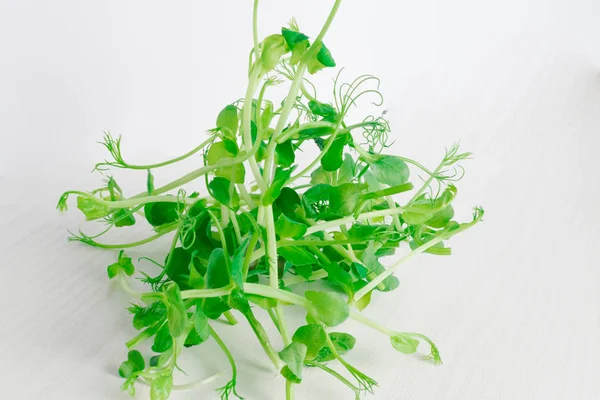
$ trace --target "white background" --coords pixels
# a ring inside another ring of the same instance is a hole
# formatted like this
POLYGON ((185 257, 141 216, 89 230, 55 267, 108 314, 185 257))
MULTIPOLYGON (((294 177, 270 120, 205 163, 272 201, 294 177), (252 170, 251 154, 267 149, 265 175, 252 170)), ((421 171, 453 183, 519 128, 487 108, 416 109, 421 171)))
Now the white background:
MULTIPOLYGON (((399 330, 424 332, 438 342, 445 364, 440 367, 394 352, 385 337, 349 323, 343 328, 355 334, 359 343, 348 359, 381 383, 373 399, 541 399, 600 399, 599 230, 600 219, 597 156, 600 144, 600 3, 595 0, 411 1, 345 0, 326 40, 347 79, 364 72, 380 76, 396 143, 390 151, 435 166, 445 148, 457 140, 477 157, 465 164, 468 173, 460 184, 456 207, 465 218, 474 204, 486 207, 485 222, 453 240, 453 257, 424 256, 397 272, 402 284, 396 292, 376 296, 367 313, 399 330)), ((183 153, 198 144, 222 107, 244 95, 248 52, 251 45, 251 2, 237 0, 207 1, 68 1, 0 0, 0 261, 2 287, 0 291, 0 397, 7 399, 126 399, 115 371, 127 352, 123 343, 135 334, 125 309, 129 299, 109 284, 105 270, 117 253, 66 243, 67 228, 76 229, 83 224, 77 211, 61 216, 53 209, 60 193, 67 189, 94 189, 101 178, 88 172, 106 155, 97 142, 105 129, 123 135, 124 154, 133 162, 154 162, 183 153)), ((244 324, 231 329, 217 325, 240 363, 239 392, 251 400, 283 399, 283 384, 244 324)), ((261 6, 260 36, 274 33, 294 15, 303 30, 314 37, 327 14, 331 1, 264 1, 261 6)), ((178 384, 223 370, 219 385, 227 381, 228 365, 213 343, 191 350, 183 365, 190 377, 179 376, 178 384)), ((350 393, 326 375, 310 370, 297 393, 297 399, 352 399, 350 393)), ((119 179, 129 195, 144 187, 144 175, 124 175, 119 179)), ((173 399, 216 399, 215 382, 208 389, 173 395, 173 399)), ((194 166, 189 164, 156 174, 159 181, 176 177, 194 166)), ((144 227, 111 239, 123 241, 146 236, 144 227)), ((164 257, 165 245, 130 252, 164 257)), ((324 97, 329 96, 331 72, 322 76, 324 97)))

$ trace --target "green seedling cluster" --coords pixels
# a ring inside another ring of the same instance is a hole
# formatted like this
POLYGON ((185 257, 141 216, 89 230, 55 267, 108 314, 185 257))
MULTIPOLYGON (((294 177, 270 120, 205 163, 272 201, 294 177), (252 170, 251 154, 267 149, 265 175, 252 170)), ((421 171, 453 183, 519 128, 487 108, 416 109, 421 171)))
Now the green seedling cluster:
MULTIPOLYGON (((373 95, 375 107, 383 104, 378 79, 368 74, 346 83, 338 73, 333 83, 333 99, 327 103, 310 80, 310 76, 337 64, 323 40, 341 4, 336 1, 322 30, 313 38, 302 32, 295 21, 259 42, 257 24, 258 0, 254 2, 253 45, 249 58, 249 81, 244 97, 222 108, 207 138, 194 149, 174 159, 150 165, 129 164, 122 154, 121 139, 106 134, 103 144, 111 156, 94 168, 105 177, 102 187, 91 192, 67 191, 61 197, 57 208, 64 212, 69 197, 76 198, 77 207, 88 219, 106 224, 100 235, 74 234, 69 239, 100 248, 120 250, 117 261, 108 267, 108 278, 117 281, 134 299, 130 310, 137 335, 126 343, 129 353, 117 372, 124 379, 123 388, 133 394, 139 382, 150 386, 152 400, 166 400, 174 389, 193 388, 195 384, 175 385, 180 354, 186 349, 214 339, 231 365, 231 379, 219 389, 221 399, 243 398, 236 387, 238 372, 234 356, 212 326, 220 318, 234 325, 238 318, 248 323, 266 356, 285 379, 287 400, 294 398, 294 387, 302 382, 305 368, 319 369, 347 387, 356 400, 378 383, 346 360, 346 354, 362 342, 340 328, 348 318, 367 326, 388 339, 391 347, 404 355, 417 353, 420 346, 426 347, 429 361, 442 363, 436 344, 423 334, 394 330, 367 317, 365 310, 371 301, 381 301, 400 285, 394 274, 398 267, 418 254, 449 255, 448 240, 481 221, 484 210, 475 207, 472 220, 460 223, 454 219, 455 184, 465 172, 459 163, 470 156, 455 145, 447 149, 438 166, 432 170, 409 158, 389 154, 391 130, 383 112, 380 116, 366 115, 352 122, 349 110, 356 116, 361 98, 373 95), (149 260, 160 267, 160 273, 151 275, 138 268, 124 250, 149 244, 166 235, 172 239, 163 260, 149 260), (151 226, 152 234, 133 243, 104 244, 100 237, 111 229, 125 229, 139 223, 151 226), (122 169, 141 171, 148 187, 144 192, 127 197, 112 173, 122 169), (158 185, 152 172, 185 160, 196 160, 198 167, 176 180, 158 185), (291 330, 285 315, 288 307, 299 307, 306 312, 306 323, 291 330), (289 93, 280 103, 268 99, 271 88, 289 83, 289 93), (273 324, 282 339, 283 348, 275 348, 264 326, 266 319, 273 324), (129 282, 136 277, 147 284, 147 292, 135 291, 129 282), (395 255, 396 263, 384 267, 379 258, 395 255), (145 342, 151 345, 151 354, 141 354, 139 345, 145 342), (302 293, 294 286, 302 283, 310 289, 302 293), (199 189, 189 194, 183 187, 199 189)), ((203 385, 216 377, 197 382, 203 385)))

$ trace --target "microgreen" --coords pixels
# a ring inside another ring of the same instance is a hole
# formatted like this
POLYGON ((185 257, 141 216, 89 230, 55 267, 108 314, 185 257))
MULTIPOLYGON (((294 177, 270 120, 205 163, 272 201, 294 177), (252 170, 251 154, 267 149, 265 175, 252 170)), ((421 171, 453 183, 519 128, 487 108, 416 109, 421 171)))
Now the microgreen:
POLYGON ((186 349, 214 339, 231 365, 231 379, 218 389, 221 399, 242 398, 237 389, 238 370, 234 355, 214 328, 216 319, 223 319, 232 325, 239 321, 247 322, 267 357, 257 362, 269 360, 286 381, 286 399, 293 399, 296 384, 309 384, 303 377, 303 369, 310 366, 330 375, 352 391, 356 400, 375 389, 377 382, 343 358, 356 347, 363 348, 369 339, 338 331, 348 318, 373 329, 390 340, 390 350, 415 355, 421 345, 429 346, 428 360, 441 364, 440 352, 434 342, 423 334, 395 331, 365 316, 369 303, 386 301, 401 284, 394 274, 398 267, 419 254, 450 255, 449 239, 482 221, 483 209, 476 207, 471 221, 459 222, 455 218, 457 183, 465 175, 461 163, 472 156, 455 145, 448 148, 436 168, 430 169, 406 155, 389 154, 392 149, 392 129, 385 112, 359 115, 362 100, 369 99, 376 108, 383 104, 379 78, 367 74, 345 82, 340 69, 333 82, 333 98, 328 98, 311 81, 309 76, 337 65, 332 52, 323 42, 341 3, 337 0, 320 32, 303 33, 296 20, 260 40, 257 27, 258 0, 254 0, 252 47, 249 57, 248 84, 244 97, 214 110, 216 121, 203 142, 186 153, 159 163, 138 165, 127 162, 122 150, 122 138, 106 133, 102 142, 110 156, 93 168, 102 175, 100 188, 92 191, 66 191, 60 198, 56 209, 66 212, 70 195, 87 221, 103 224, 100 234, 73 233, 69 240, 105 249, 120 250, 116 261, 108 266, 107 274, 137 301, 129 309, 136 335, 126 343, 128 352, 117 373, 125 379, 122 388, 133 395, 138 381, 150 386, 151 400, 166 400, 176 386, 179 355, 186 349), (158 187, 151 172, 196 156, 198 167, 177 179, 158 187), (136 264, 123 249, 160 243, 154 241, 164 236, 170 237, 170 244, 152 251, 163 250, 164 263, 142 256, 136 264), (125 229, 142 224, 150 233, 130 243, 106 243, 99 239, 114 228, 125 229), (137 171, 145 191, 129 197, 111 174, 124 169, 137 171), (285 317, 286 306, 304 309, 307 322, 291 331, 285 317), (275 349, 262 320, 268 316, 281 336, 284 345, 275 349), (272 87, 289 82, 289 92, 283 99, 271 98, 272 87), (206 198, 182 189, 186 184, 205 185, 206 198), (138 293, 128 282, 136 277, 149 289, 138 293), (141 267, 141 260, 150 261, 160 272, 152 274, 141 267), (297 294, 293 285, 304 282, 311 286, 303 295, 297 294), (397 261, 385 267, 380 258, 392 255, 397 261), (329 362, 343 366, 343 374, 328 366, 329 362), (148 353, 137 348, 146 341, 150 348, 148 353))

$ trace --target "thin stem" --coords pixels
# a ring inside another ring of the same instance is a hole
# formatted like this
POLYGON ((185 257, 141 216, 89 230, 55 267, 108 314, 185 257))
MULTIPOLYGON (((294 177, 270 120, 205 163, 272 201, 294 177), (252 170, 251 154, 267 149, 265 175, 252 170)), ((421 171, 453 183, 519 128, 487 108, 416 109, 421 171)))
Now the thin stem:
MULTIPOLYGON (((277 353, 273 348, 271 344, 268 336, 264 328, 256 318, 251 310, 247 313, 245 313, 245 317, 246 317, 257 338, 263 349, 277 370, 279 370, 282 368, 283 364, 277 353)), ((258 286, 264 286, 263 284, 258 286)))
POLYGON ((325 121, 318 121, 312 122, 302 124, 296 128, 287 130, 277 139, 277 143, 282 143, 294 137, 295 135, 304 130, 318 128, 335 128, 335 125, 333 123, 325 121))
POLYGON ((230 312, 232 311, 227 311, 223 313, 228 323, 233 326, 234 324, 235 326, 238 322, 234 315, 230 312))
MULTIPOLYGON (((297 275, 292 277, 286 278, 283 279, 285 286, 289 287, 290 286, 301 283, 307 282, 307 279, 301 276, 297 275)), ((328 273, 324 270, 320 270, 313 272, 308 279, 308 281, 315 281, 321 279, 322 279, 328 276, 328 273)))
POLYGON ((81 238, 77 237, 70 238, 69 240, 74 241, 78 241, 90 245, 94 247, 105 249, 121 249, 132 248, 140 246, 151 242, 163 236, 176 230, 178 226, 174 226, 149 237, 135 242, 120 244, 107 244, 99 243, 95 241, 91 240, 87 240, 85 237, 81 238))
POLYGON ((325 365, 315 361, 307 361, 306 363, 307 365, 316 367, 328 373, 337 379, 349 388, 355 393, 355 396, 358 396, 361 390, 358 388, 338 372, 330 368, 325 365))
POLYGON ((241 197, 247 205, 249 209, 252 209, 256 207, 256 205, 254 201, 253 201, 244 184, 236 184, 237 187, 241 197))
POLYGON ((139 197, 133 197, 129 199, 112 201, 103 199, 86 192, 76 191, 67 191, 62 195, 73 195, 88 198, 111 209, 129 208, 130 207, 159 202, 174 203, 180 203, 188 205, 192 205, 201 200, 205 200, 202 198, 182 198, 178 196, 158 196, 158 195, 139 197))
POLYGON ((126 163, 122 164, 110 162, 97 163, 96 167, 105 165, 120 168, 135 170, 144 170, 160 168, 166 166, 173 164, 186 159, 193 155, 197 153, 213 141, 215 138, 211 137, 190 151, 182 155, 172 159, 162 162, 153 164, 145 165, 134 165, 126 163))
POLYGON ((393 336, 394 331, 375 321, 365 316, 361 313, 352 309, 350 312, 350 318, 360 323, 380 332, 387 336, 393 336))
POLYGON ((403 213, 405 210, 402 208, 394 208, 396 209, 382 210, 374 211, 360 214, 356 217, 352 216, 344 217, 339 219, 326 222, 318 224, 312 226, 307 229, 306 236, 316 232, 323 231, 358 221, 381 217, 389 216, 403 213))
MULTIPOLYGON (((243 111, 243 120, 244 126, 243 130, 244 136, 243 138, 246 148, 251 147, 252 140, 251 133, 251 124, 252 116, 251 116, 253 101, 253 95, 256 89, 257 83, 261 74, 261 68, 259 64, 255 64, 252 72, 250 78, 244 102, 243 111)), ((266 191, 266 186, 255 158, 250 156, 249 162, 253 175, 261 191, 262 192, 266 191)), ((257 137, 256 142, 260 144, 260 137, 257 137)))
POLYGON ((286 380, 286 400, 294 400, 294 388, 293 384, 290 380, 286 380))
POLYGON ((229 285, 224 287, 215 289, 197 289, 185 290, 181 292, 182 298, 185 299, 210 298, 225 296, 229 295, 233 289, 233 285, 229 285))
POLYGON ((213 328, 209 325, 208 325, 211 335, 217 343, 223 352, 226 356, 230 364, 232 371, 232 380, 235 381, 237 377, 237 368, 235 362, 232 355, 229 350, 225 344, 213 328))
POLYGON ((258 10, 259 0, 254 0, 253 11, 253 34, 254 52, 256 65, 258 65, 258 62, 260 58, 260 54, 258 36, 258 10))
POLYGON ((269 265, 269 274, 271 288, 272 287, 278 288, 278 259, 276 237, 272 205, 270 205, 265 207, 265 211, 267 234, 266 253, 269 265))
POLYGON ((279 322, 280 328, 280 333, 284 342, 286 346, 290 344, 291 343, 291 339, 286 325, 285 318, 281 305, 277 304, 275 308, 275 310, 276 316, 279 322))

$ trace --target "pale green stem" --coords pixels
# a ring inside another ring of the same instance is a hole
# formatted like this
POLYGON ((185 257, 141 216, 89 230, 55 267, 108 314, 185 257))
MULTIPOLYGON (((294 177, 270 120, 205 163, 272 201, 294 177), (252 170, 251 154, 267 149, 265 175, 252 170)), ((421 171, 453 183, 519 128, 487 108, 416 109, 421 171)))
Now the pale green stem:
MULTIPOLYGON (((252 118, 251 116, 253 99, 253 95, 258 81, 261 74, 261 68, 259 63, 255 64, 251 75, 246 94, 243 107, 244 141, 247 150, 252 142, 251 133, 251 122, 252 118)), ((251 169, 257 184, 262 192, 266 191, 266 185, 260 173, 260 169, 254 157, 250 157, 249 162, 251 169)), ((260 143, 260 137, 257 137, 257 142, 260 143)))
POLYGON ((292 382, 288 380, 286 380, 286 400, 294 400, 295 396, 294 395, 294 387, 292 382))
POLYGON ((287 346, 291 343, 291 339, 286 325, 285 318, 281 305, 277 304, 275 308, 275 312, 278 320, 279 320, 280 324, 280 332, 285 345, 287 346))
POLYGON ((67 191, 62 195, 74 195, 91 199, 98 203, 103 205, 111 209, 127 208, 150 203, 162 202, 173 203, 179 203, 188 205, 192 205, 201 200, 204 200, 201 198, 182 198, 178 196, 158 196, 158 195, 139 197, 134 197, 129 199, 112 201, 103 199, 88 193, 79 191, 67 191))
POLYGON ((237 187, 241 197, 247 205, 249 209, 252 209, 256 207, 256 204, 252 199, 250 195, 247 190, 246 186, 243 184, 236 184, 237 187))
POLYGON ((317 232, 339 227, 339 226, 351 223, 358 221, 370 219, 379 217, 383 217, 393 215, 400 214, 405 211, 403 208, 397 208, 390 210, 381 210, 375 211, 359 214, 356 218, 353 216, 349 216, 334 220, 314 225, 308 228, 306 234, 307 235, 317 232))
MULTIPOLYGON (((283 279, 285 286, 288 287, 297 284, 307 282, 307 281, 304 277, 297 275, 292 277, 286 278, 283 279)), ((308 280, 309 281, 315 281, 321 279, 322 279, 328 276, 328 273, 324 270, 319 270, 317 271, 312 273, 308 280)))
POLYGON ((144 239, 134 242, 122 244, 107 244, 99 243, 93 240, 93 243, 89 243, 84 240, 73 239, 79 241, 85 244, 88 244, 94 247, 105 249, 121 249, 132 248, 140 246, 151 242, 167 234, 177 230, 177 224, 175 226, 144 239))
POLYGON ((266 249, 266 253, 269 265, 270 286, 277 288, 278 286, 278 259, 276 237, 273 215, 272 205, 270 205, 265 207, 265 213, 267 234, 266 249))
POLYGON ((170 165, 186 159, 195 154, 201 150, 213 141, 212 137, 203 142, 195 148, 188 152, 182 155, 172 159, 159 163, 152 164, 148 165, 133 165, 125 163, 124 165, 112 162, 103 162, 96 165, 98 166, 103 165, 107 165, 119 168, 124 168, 134 170, 143 170, 154 169, 170 165))
POLYGON ((257 66, 260 58, 260 55, 258 35, 258 10, 259 0, 254 0, 253 11, 253 40, 254 46, 255 62, 257 66))

